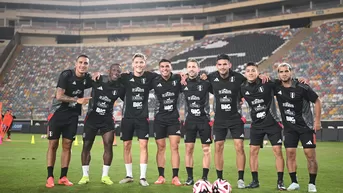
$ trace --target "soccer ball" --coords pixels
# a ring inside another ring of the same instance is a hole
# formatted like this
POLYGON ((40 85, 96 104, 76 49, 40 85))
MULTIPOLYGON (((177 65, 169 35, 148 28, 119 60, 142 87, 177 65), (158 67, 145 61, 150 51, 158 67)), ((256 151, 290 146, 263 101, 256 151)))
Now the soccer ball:
POLYGON ((47 138, 47 135, 41 135, 42 140, 43 139, 47 138))
POLYGON ((201 179, 202 180, 199 180, 194 184, 193 189, 193 193, 212 193, 212 184, 210 182, 206 181, 205 181, 201 179))
POLYGON ((230 184, 230 183, 225 180, 221 179, 217 179, 213 184, 213 193, 230 193, 232 192, 232 188, 230 184))
POLYGON ((268 140, 264 140, 263 143, 264 145, 268 145, 268 140))

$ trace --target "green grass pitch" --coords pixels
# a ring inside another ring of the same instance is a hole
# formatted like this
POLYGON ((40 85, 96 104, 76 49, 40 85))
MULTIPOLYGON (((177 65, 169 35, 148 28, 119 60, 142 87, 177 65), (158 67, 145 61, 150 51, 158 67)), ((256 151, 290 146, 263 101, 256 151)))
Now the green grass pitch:
MULTIPOLYGON (((40 135, 35 135, 35 144, 30 144, 31 140, 31 135, 13 133, 12 142, 4 142, 0 147, 0 192, 6 193, 13 192, 19 193, 23 192, 44 192, 59 193, 78 192, 83 193, 87 192, 136 193, 192 193, 192 187, 176 187, 171 185, 171 178, 170 151, 167 150, 167 161, 165 172, 167 183, 163 185, 153 185, 154 181, 158 178, 157 168, 155 159, 156 149, 155 140, 151 138, 149 144, 149 161, 147 175, 147 179, 150 184, 150 187, 142 187, 138 185, 139 173, 139 146, 136 140, 133 141, 133 173, 135 181, 134 183, 122 185, 118 183, 126 174, 123 160, 123 146, 121 141, 118 141, 118 146, 114 147, 114 156, 109 175, 115 184, 111 186, 100 183, 102 168, 102 158, 103 148, 101 142, 101 138, 97 137, 92 150, 92 158, 90 166, 90 183, 83 185, 76 184, 82 176, 80 156, 82 148, 81 140, 81 136, 78 136, 79 145, 72 148, 72 156, 71 163, 69 168, 68 177, 75 185, 71 187, 57 185, 57 178, 55 178, 55 187, 51 189, 45 188, 46 174, 46 163, 47 139, 41 139, 40 135)), ((317 157, 319 165, 319 171, 317 179, 317 190, 321 193, 338 193, 343 192, 341 185, 341 174, 343 174, 343 143, 337 142, 318 142, 317 147, 317 157)), ((237 174, 235 163, 235 153, 232 140, 227 140, 225 146, 225 156, 224 177, 232 184, 234 193, 254 192, 267 193, 279 192, 276 189, 276 181, 275 160, 270 146, 261 149, 259 159, 259 177, 261 188, 250 190, 246 189, 242 190, 236 188, 237 174)), ((300 147, 297 152, 298 174, 298 179, 301 187, 299 192, 307 192, 308 176, 306 161, 302 150, 300 147)), ((202 153, 200 143, 197 142, 194 155, 194 177, 197 179, 201 177, 202 171, 202 153)), ((184 163, 184 153, 185 147, 183 141, 180 144, 181 163, 179 176, 181 181, 184 182, 187 176, 184 163)), ((248 158, 249 153, 248 140, 245 140, 245 149, 247 156, 247 162, 245 172, 245 181, 247 185, 251 180, 248 158)), ((54 172, 55 177, 59 177, 60 173, 60 154, 61 150, 59 147, 54 172)), ((216 178, 213 158, 208 179, 213 182, 216 178)), ((287 169, 285 169, 285 185, 288 186, 290 181, 287 169)))

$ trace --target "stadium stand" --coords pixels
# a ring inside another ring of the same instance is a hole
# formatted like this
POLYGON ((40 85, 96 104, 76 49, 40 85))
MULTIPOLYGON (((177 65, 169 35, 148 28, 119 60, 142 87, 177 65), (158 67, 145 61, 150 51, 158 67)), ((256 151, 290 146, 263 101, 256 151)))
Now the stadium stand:
POLYGON ((10 107, 16 110, 18 118, 26 118, 31 117, 30 109, 34 108, 34 119, 47 119, 48 108, 51 104, 54 93, 54 88, 57 82, 58 76, 61 71, 73 67, 76 58, 80 53, 90 56, 90 71, 97 71, 107 73, 110 64, 116 62, 122 64, 124 71, 130 70, 131 59, 132 55, 137 52, 145 53, 148 59, 147 64, 156 64, 164 55, 172 52, 182 46, 187 40, 141 46, 111 47, 60 47, 38 46, 24 46, 19 55, 14 60, 14 64, 10 68, 0 86, 0 91, 2 94, 2 101, 6 107, 10 107))
MULTIPOLYGON (((301 76, 310 80, 310 84, 319 95, 323 102, 323 110, 322 119, 328 119, 339 120, 343 119, 343 71, 342 73, 343 67, 343 21, 326 22, 318 27, 313 34, 301 42, 297 47, 292 50, 290 50, 288 54, 278 61, 281 62, 288 62, 294 67, 296 76, 301 76)), ((273 69, 270 66, 270 71, 273 69)))
POLYGON ((236 71, 241 71, 244 64, 251 61, 254 62, 259 62, 265 57, 271 55, 273 51, 277 49, 293 36, 299 29, 289 29, 289 27, 278 27, 269 29, 253 31, 248 31, 206 36, 181 52, 172 58, 173 64, 173 69, 177 71, 184 69, 188 58, 197 59, 200 63, 202 68, 203 68, 210 72, 215 70, 215 59, 218 54, 223 53, 229 54, 232 62, 236 71))

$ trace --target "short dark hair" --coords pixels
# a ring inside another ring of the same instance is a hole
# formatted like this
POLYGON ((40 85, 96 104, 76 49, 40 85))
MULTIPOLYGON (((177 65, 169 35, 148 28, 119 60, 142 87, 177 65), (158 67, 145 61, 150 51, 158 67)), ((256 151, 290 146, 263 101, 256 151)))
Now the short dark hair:
POLYGON ((167 59, 162 59, 159 61, 159 65, 164 62, 167 62, 171 64, 171 61, 167 59))
POLYGON ((82 54, 80 55, 76 58, 76 61, 80 58, 82 57, 90 59, 89 58, 87 55, 83 54, 82 54))
POLYGON ((230 61, 230 57, 226 54, 221 54, 217 55, 216 61, 223 59, 226 60, 230 61))
POLYGON ((254 67, 258 68, 258 65, 256 63, 252 62, 248 62, 246 65, 246 67, 251 66, 256 66, 254 67))
POLYGON ((119 66, 120 68, 120 64, 118 63, 114 63, 110 65, 110 69, 115 66, 119 66))

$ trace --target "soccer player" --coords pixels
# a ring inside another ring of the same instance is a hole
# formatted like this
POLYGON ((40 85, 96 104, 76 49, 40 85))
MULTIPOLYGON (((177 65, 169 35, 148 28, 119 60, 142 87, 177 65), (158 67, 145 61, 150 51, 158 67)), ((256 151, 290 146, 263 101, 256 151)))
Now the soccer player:
POLYGON ((211 90, 211 84, 206 80, 201 80, 198 75, 200 70, 199 65, 197 61, 192 59, 187 62, 187 67, 188 77, 186 81, 188 85, 183 85, 181 89, 184 95, 186 104, 185 105, 185 134, 184 139, 186 148, 185 157, 185 162, 188 178, 184 185, 194 185, 193 172, 193 168, 194 162, 193 157, 194 147, 197 135, 199 133, 202 145, 203 155, 203 172, 202 179, 207 180, 210 164, 211 159, 210 146, 212 142, 209 112, 210 109, 209 104, 209 93, 211 90))
POLYGON ((208 79, 212 86, 215 99, 215 113, 213 129, 213 138, 215 142, 215 154, 214 156, 218 179, 223 179, 223 168, 224 162, 223 158, 224 144, 229 128, 232 136, 234 140, 234 144, 236 152, 236 163, 238 171, 238 180, 237 182, 238 188, 245 188, 244 180, 245 156, 243 139, 244 141, 244 123, 241 118, 240 109, 240 102, 241 98, 239 96, 241 84, 247 79, 244 76, 231 70, 232 65, 229 56, 225 54, 221 54, 217 56, 216 62, 217 71, 213 72, 208 75, 208 79))
POLYGON ((83 176, 81 180, 77 184, 85 184, 89 182, 89 164, 91 160, 91 156, 90 152, 96 135, 99 131, 102 136, 103 140, 104 149, 103 158, 103 169, 101 181, 108 185, 112 185, 113 183, 108 175, 109 169, 112 161, 113 155, 113 151, 112 146, 114 138, 115 132, 114 122, 113 118, 113 106, 118 97, 123 98, 125 93, 125 89, 124 88, 119 81, 117 81, 120 76, 121 70, 119 64, 112 64, 110 67, 108 76, 100 76, 98 80, 93 82, 92 91, 92 98, 89 104, 89 108, 85 122, 83 137, 84 142, 81 156, 83 176))
POLYGON ((299 140, 300 140, 304 149, 304 153, 307 159, 309 176, 308 192, 317 192, 315 182, 317 174, 318 166, 316 158, 316 138, 315 134, 321 127, 321 102, 316 93, 307 85, 298 82, 292 79, 292 68, 290 64, 286 63, 282 63, 278 65, 278 76, 281 81, 276 87, 275 93, 277 98, 278 104, 281 114, 284 127, 284 134, 285 138, 284 143, 286 150, 287 162, 287 166, 292 183, 286 190, 298 190, 300 187, 297 180, 296 173, 296 151, 299 140), (314 109, 315 117, 313 122, 313 116, 311 110, 311 103, 314 103, 314 109))
POLYGON ((171 160, 173 176, 172 177, 172 184, 178 186, 182 185, 178 177, 179 168, 180 162, 179 147, 181 131, 180 130, 179 114, 177 106, 178 99, 181 87, 181 77, 179 74, 175 74, 171 73, 172 69, 170 61, 166 59, 162 59, 159 63, 159 70, 161 75, 156 77, 152 82, 152 88, 154 89, 156 97, 158 101, 156 108, 154 124, 154 133, 156 141, 157 147, 156 161, 158 167, 159 177, 155 184, 161 184, 165 183, 164 171, 165 163, 166 137, 170 138, 169 139, 171 152, 171 160))
POLYGON ((145 186, 149 186, 149 185, 146 179, 146 175, 148 156, 148 150, 147 148, 149 136, 148 107, 148 98, 151 87, 151 82, 158 74, 146 71, 145 72, 146 64, 146 59, 145 55, 139 53, 135 53, 132 59, 133 73, 123 73, 121 76, 121 80, 126 90, 124 102, 124 107, 123 118, 121 124, 121 139, 124 143, 124 159, 126 171, 126 177, 118 183, 126 183, 133 182, 132 167, 132 155, 131 151, 133 135, 135 130, 139 140, 140 148, 140 185, 145 186))
POLYGON ((90 88, 92 84, 92 80, 90 74, 87 73, 89 65, 89 58, 85 55, 81 55, 77 57, 74 69, 65 70, 61 73, 57 84, 56 95, 53 101, 52 110, 53 114, 48 124, 48 136, 49 142, 47 154, 47 166, 48 176, 46 184, 46 187, 50 188, 54 187, 54 179, 53 172, 60 135, 62 134, 62 143, 61 166, 61 175, 58 184, 63 184, 66 186, 72 186, 73 184, 67 178, 68 167, 71 159, 71 147, 77 131, 78 117, 81 113, 81 105, 87 104, 90 98, 91 97, 84 97, 84 89, 90 88))
POLYGON ((277 177, 278 175, 277 186, 277 190, 286 190, 286 189, 283 183, 284 165, 284 161, 282 153, 282 130, 277 116, 276 107, 274 96, 275 83, 270 81, 266 83, 262 84, 262 80, 258 77, 259 73, 258 66, 254 63, 247 63, 245 70, 245 76, 247 80, 243 82, 240 93, 248 104, 250 108, 250 113, 252 120, 250 131, 250 165, 253 181, 246 188, 255 188, 259 187, 258 172, 258 156, 261 144, 263 144, 264 135, 267 135, 271 143, 276 161, 277 177))
POLYGON ((13 111, 9 109, 7 111, 6 109, 5 115, 1 115, 3 116, 3 120, 2 124, 7 128, 3 128, 6 133, 6 129, 7 131, 7 137, 6 141, 11 141, 11 130, 13 123, 13 119, 16 119, 16 116, 13 115, 13 111))

